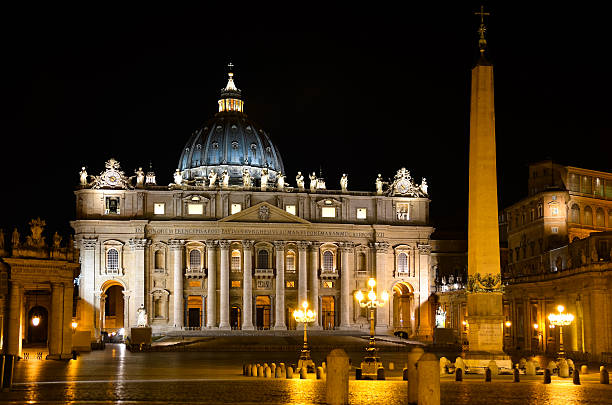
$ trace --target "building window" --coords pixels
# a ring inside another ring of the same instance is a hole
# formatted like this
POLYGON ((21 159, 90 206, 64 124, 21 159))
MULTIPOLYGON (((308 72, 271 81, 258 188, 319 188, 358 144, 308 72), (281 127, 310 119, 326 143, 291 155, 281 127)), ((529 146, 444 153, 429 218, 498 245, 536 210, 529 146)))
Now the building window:
POLYGON ((189 256, 190 269, 194 270, 201 269, 201 252, 195 249, 190 251, 189 256))
POLYGON ((581 193, 588 194, 592 194, 592 177, 590 176, 583 176, 581 180, 581 193))
POLYGON ((333 271, 334 269, 334 265, 333 267, 334 261, 334 257, 333 252, 332 252, 328 250, 324 252, 323 253, 323 257, 322 270, 327 271, 333 271))
POLYGON ((241 286, 241 281, 239 280, 232 280, 231 283, 231 287, 234 288, 240 288, 241 286))
POLYGON ((596 213, 596 225, 599 227, 605 227, 605 223, 604 212, 602 208, 597 208, 596 213))
POLYGON ((106 203, 105 208, 105 214, 120 214, 120 198, 118 197, 106 197, 105 202, 106 203))
POLYGON ((407 254, 403 252, 401 252, 398 256, 397 268, 399 273, 407 273, 408 271, 408 261, 407 254))
POLYGON ((587 225, 593 225, 593 217, 592 210, 590 206, 586 206, 584 210, 584 224, 587 225))
POLYGON ((578 205, 574 204, 571 209, 571 221, 574 223, 580 223, 580 209, 578 205))
POLYGON ((357 208, 357 219, 367 219, 367 209, 365 208, 357 208))
POLYGON ((538 210, 538 218, 541 218, 543 215, 543 206, 542 204, 538 204, 537 208, 538 210))
POLYGON ((287 212, 293 215, 296 215, 296 206, 294 205, 286 205, 285 208, 286 212, 287 212))
POLYGON ((554 233, 558 233, 558 227, 551 227, 551 232, 554 233))
POLYGON ((286 288, 295 288, 295 281, 286 281, 286 288))
POLYGON ((203 204, 199 203, 189 203, 188 206, 188 214, 191 215, 202 215, 203 213, 203 204))
POLYGON ((594 195, 601 197, 605 196, 604 195, 603 183, 602 179, 598 178, 595 178, 594 183, 594 195))
POLYGON ((324 218, 335 218, 336 216, 336 208, 334 207, 322 207, 321 212, 321 216, 324 218))
POLYGON ((241 205, 242 204, 236 203, 232 203, 231 206, 231 213, 232 215, 237 213, 241 211, 242 210, 241 205))
POLYGON ((286 255, 286 270, 294 272, 296 270, 296 266, 295 264, 296 260, 295 255, 295 251, 291 250, 289 250, 286 255))
POLYGON ((360 272, 366 272, 367 270, 366 265, 367 267, 366 255, 364 252, 360 252, 358 256, 357 267, 357 271, 360 272))
POLYGON ((155 269, 163 269, 165 268, 164 261, 165 263, 164 256, 164 252, 161 250, 157 250, 155 253, 155 269))
POLYGON ((107 250, 107 270, 110 272, 117 272, 119 268, 119 254, 117 249, 112 248, 107 250))
POLYGON ((258 251, 257 258, 257 268, 261 269, 265 269, 269 268, 269 254, 267 250, 262 249, 258 251))
POLYGON ((165 213, 165 203, 154 203, 154 214, 157 215, 164 215, 165 213))
POLYGON ((403 220, 408 221, 410 218, 410 207, 409 203, 398 203, 396 206, 396 211, 397 219, 399 220, 403 220))
POLYGON ((530 222, 533 222, 535 218, 535 211, 536 210, 532 209, 530 211, 530 222))
POLYGON ((551 215, 554 216, 558 216, 558 207, 551 207, 551 215))
POLYGON ((234 271, 240 271, 241 269, 241 255, 239 250, 235 249, 236 250, 232 250, 231 257, 231 270, 234 271))

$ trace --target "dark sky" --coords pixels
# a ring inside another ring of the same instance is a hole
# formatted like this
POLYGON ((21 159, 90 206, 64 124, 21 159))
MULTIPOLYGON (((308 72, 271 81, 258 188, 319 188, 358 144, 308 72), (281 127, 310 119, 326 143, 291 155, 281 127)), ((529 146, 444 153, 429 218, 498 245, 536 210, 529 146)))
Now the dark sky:
MULTIPOLYGON (((23 227, 31 217, 44 217, 52 229, 69 230, 68 221, 74 218, 74 191, 81 165, 86 165, 90 174, 99 174, 108 158, 117 157, 127 175, 152 161, 159 183, 168 184, 189 135, 216 112, 219 91, 226 83, 226 63, 235 63, 236 83, 243 92, 246 113, 266 130, 280 150, 291 186, 296 173, 322 169, 329 188, 336 188, 342 172, 349 174, 349 190, 373 190, 377 172, 391 178, 397 169, 406 166, 416 178, 427 177, 430 188, 432 221, 440 229, 464 229, 467 223, 470 72, 477 58, 478 2, 459 2, 450 8, 441 2, 403 10, 392 8, 308 8, 302 3, 271 9, 241 9, 236 3, 230 8, 129 10, 56 8, 5 11, 2 32, 2 132, 1 166, 3 177, 0 228, 23 227)), ((610 105, 611 84, 609 60, 610 40, 606 10, 535 6, 529 2, 484 3, 492 15, 488 20, 489 59, 495 64, 496 129, 500 205, 507 206, 525 195, 527 163, 550 158, 565 164, 612 172, 610 105)))

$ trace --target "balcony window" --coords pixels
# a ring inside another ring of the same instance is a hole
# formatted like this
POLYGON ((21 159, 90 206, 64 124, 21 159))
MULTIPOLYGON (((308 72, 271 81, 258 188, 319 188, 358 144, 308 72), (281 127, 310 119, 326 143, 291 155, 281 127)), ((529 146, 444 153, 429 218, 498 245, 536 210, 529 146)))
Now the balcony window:
POLYGON ((165 203, 154 203, 154 214, 157 215, 164 215, 165 213, 165 203))

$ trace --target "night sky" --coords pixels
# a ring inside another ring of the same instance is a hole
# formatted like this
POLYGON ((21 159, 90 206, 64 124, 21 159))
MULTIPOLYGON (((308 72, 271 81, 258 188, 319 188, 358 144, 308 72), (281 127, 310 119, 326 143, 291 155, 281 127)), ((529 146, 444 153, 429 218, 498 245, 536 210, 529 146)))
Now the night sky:
MULTIPOLYGON (((168 184, 189 135, 215 114, 220 89, 226 85, 226 65, 230 61, 235 65, 236 85, 242 90, 247 115, 266 130, 280 150, 290 185, 295 185, 295 172, 323 171, 328 187, 336 189, 342 172, 349 175, 349 190, 373 190, 377 173, 391 178, 400 167, 407 167, 418 181, 425 176, 430 186, 432 224, 439 229, 463 231, 467 226, 470 74, 477 57, 478 2, 461 2, 449 8, 442 3, 407 9, 305 8, 305 2, 268 10, 232 8, 130 10, 57 8, 18 10, 4 13, 2 27, 2 149, 0 165, 3 180, 0 225, 8 233, 16 224, 25 232, 30 217, 46 218, 49 228, 67 232, 75 210, 74 193, 80 167, 86 165, 90 174, 99 174, 110 156, 118 159, 127 175, 152 162, 159 184, 168 184)), ((610 119, 610 34, 605 10, 535 6, 529 2, 484 3, 493 16, 487 18, 489 57, 495 67, 496 132, 500 206, 505 207, 527 195, 527 163, 551 158, 560 163, 611 172, 612 126, 610 119)))

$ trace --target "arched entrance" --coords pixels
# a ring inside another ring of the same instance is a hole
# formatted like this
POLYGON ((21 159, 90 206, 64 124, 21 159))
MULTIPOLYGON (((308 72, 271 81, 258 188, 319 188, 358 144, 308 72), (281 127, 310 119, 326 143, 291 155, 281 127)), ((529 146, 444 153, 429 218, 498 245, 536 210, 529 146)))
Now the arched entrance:
POLYGON ((124 328, 124 297, 123 293, 124 289, 123 286, 117 283, 113 283, 112 285, 106 287, 104 291, 105 298, 104 299, 104 314, 102 330, 111 333, 116 332, 122 328, 124 328))
POLYGON ((323 329, 328 330, 333 330, 335 327, 335 298, 332 296, 321 296, 321 303, 322 325, 323 329))
POLYGON ((270 329, 270 318, 271 302, 269 296, 256 296, 256 328, 259 330, 265 330, 270 329))
POLYGON ((237 330, 241 329, 241 308, 235 305, 231 307, 230 312, 230 324, 232 329, 237 330))
POLYGON ((27 343, 45 344, 47 343, 48 331, 48 312, 44 307, 40 306, 33 306, 28 313, 28 336, 27 343), (38 322, 35 321, 34 318, 38 318, 38 322))
POLYGON ((413 331, 412 304, 414 297, 411 286, 408 283, 400 282, 393 286, 393 320, 394 332, 404 332, 403 335, 407 337, 411 336, 413 331))

